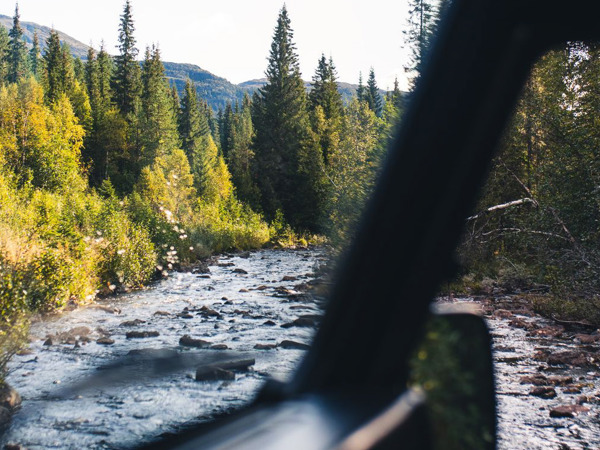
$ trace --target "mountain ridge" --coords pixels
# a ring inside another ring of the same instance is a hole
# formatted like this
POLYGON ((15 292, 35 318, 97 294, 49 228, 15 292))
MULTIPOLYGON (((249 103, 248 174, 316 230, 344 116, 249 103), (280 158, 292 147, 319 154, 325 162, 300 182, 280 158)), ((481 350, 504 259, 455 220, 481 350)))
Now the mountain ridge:
MULTIPOLYGON (((266 78, 258 78, 235 84, 226 79, 208 71, 195 64, 187 63, 179 63, 164 61, 166 78, 177 87, 178 91, 182 94, 187 78, 191 79, 195 85, 198 95, 206 101, 215 110, 222 108, 229 102, 241 101, 246 92, 251 95, 266 83, 266 78)), ((34 33, 37 31, 41 48, 44 48, 52 28, 32 22, 21 21, 21 25, 24 31, 24 37, 28 45, 32 45, 34 33)), ((87 60, 87 54, 90 47, 78 40, 63 32, 56 30, 59 35, 61 42, 69 45, 72 55, 83 60, 87 60)), ((349 101, 355 93, 358 85, 344 82, 338 82, 338 87, 344 101, 349 101)), ((5 15, 0 15, 0 24, 9 30, 13 23, 13 18, 5 15)), ((311 90, 311 82, 304 81, 307 90, 311 90)), ((380 90, 380 94, 384 95, 386 91, 380 90)))

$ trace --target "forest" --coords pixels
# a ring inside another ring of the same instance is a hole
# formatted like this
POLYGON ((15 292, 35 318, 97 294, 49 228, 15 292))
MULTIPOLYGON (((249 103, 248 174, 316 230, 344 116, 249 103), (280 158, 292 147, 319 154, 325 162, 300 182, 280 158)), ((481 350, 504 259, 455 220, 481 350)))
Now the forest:
POLYGON ((301 78, 290 19, 284 5, 275 26, 266 74, 268 82, 252 96, 214 112, 189 80, 181 93, 168 83, 158 46, 147 47, 140 62, 131 3, 126 1, 120 18, 118 55, 112 57, 104 47, 89 50, 86 60, 76 59, 54 30, 43 45, 35 38, 31 47, 25 44, 17 6, 11 30, 0 28, 0 327, 5 359, 16 349, 31 313, 46 312, 93 300, 98 295, 107 295, 142 287, 173 270, 217 252, 257 248, 265 245, 286 246, 328 241, 338 246, 348 241, 374 181, 393 128, 401 112, 403 97, 397 85, 384 99, 380 94, 372 68, 365 84, 361 81, 355 99, 344 104, 337 88, 337 74, 332 58, 320 57, 308 93, 301 78))
MULTIPOLYGON (((350 102, 341 100, 334 60, 324 55, 317 61, 309 90, 302 81, 290 18, 285 6, 279 11, 265 73, 267 84, 239 102, 214 111, 189 80, 181 91, 168 83, 158 46, 147 46, 140 61, 130 0, 126 1, 120 18, 118 54, 111 56, 105 48, 90 49, 85 61, 75 57, 54 31, 45 43, 25 44, 17 6, 10 31, 0 26, 0 335, 4 360, 16 350, 32 313, 56 310, 68 305, 94 301, 94 297, 140 288, 173 270, 222 251, 328 242, 338 253, 350 243, 363 207, 372 190, 396 126, 412 93, 400 92, 397 81, 393 90, 381 97, 373 68, 350 102)), ((499 288, 526 291, 540 312, 570 320, 586 320, 600 325, 599 179, 597 117, 600 106, 600 47, 587 43, 571 43, 544 56, 534 69, 503 140, 479 204, 466 223, 464 239, 457 256, 463 271, 449 286, 450 290, 486 293, 499 288)), ((411 89, 417 89, 428 51, 449 1, 412 0, 404 39, 413 51, 404 68, 411 76, 411 89)))

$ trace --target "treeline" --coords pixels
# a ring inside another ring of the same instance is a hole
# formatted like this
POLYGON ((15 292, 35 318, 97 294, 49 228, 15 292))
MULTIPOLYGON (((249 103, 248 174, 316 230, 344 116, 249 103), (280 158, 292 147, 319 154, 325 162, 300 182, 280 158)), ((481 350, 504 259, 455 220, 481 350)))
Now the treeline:
MULTIPOLYGON (((341 246, 351 237, 362 206, 371 190, 393 126, 401 113, 402 97, 397 85, 385 98, 380 97, 373 70, 353 101, 344 106, 338 91, 336 70, 332 58, 321 57, 308 94, 301 79, 290 21, 285 6, 279 13, 267 71, 268 83, 254 95, 215 113, 198 95, 191 80, 180 93, 167 82, 158 47, 148 47, 139 63, 130 1, 126 1, 120 22, 118 55, 111 57, 103 46, 98 52, 91 49, 85 62, 73 57, 54 30, 42 49, 36 37, 31 48, 26 47, 17 8, 10 31, 0 28, 0 315, 6 326, 15 322, 22 312, 56 308, 101 294, 141 286, 163 271, 221 250, 256 248, 271 241, 283 245, 307 241, 301 236, 328 235, 333 243, 341 246)), ((2 326, 0 330, 8 340, 10 327, 2 326)))

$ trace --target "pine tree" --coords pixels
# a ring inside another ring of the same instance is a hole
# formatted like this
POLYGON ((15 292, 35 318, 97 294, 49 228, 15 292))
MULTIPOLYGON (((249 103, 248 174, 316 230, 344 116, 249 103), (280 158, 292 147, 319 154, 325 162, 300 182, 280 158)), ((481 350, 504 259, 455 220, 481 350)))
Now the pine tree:
POLYGON ((31 72, 33 76, 37 78, 41 69, 40 66, 40 61, 41 53, 37 31, 33 34, 33 40, 31 49, 29 51, 29 67, 31 72))
POLYGON ((451 0, 438 0, 437 3, 433 0, 410 0, 409 5, 409 10, 408 29, 404 31, 405 40, 411 49, 411 57, 409 63, 405 66, 405 70, 413 74, 412 82, 413 86, 420 75, 428 51, 439 24, 440 10, 445 11, 451 0))
POLYGON ((122 113, 127 116, 135 111, 137 103, 139 99, 141 87, 140 80, 140 68, 137 61, 138 51, 134 34, 135 29, 132 16, 130 0, 126 0, 119 28, 118 44, 119 54, 115 58, 114 86, 115 102, 122 113))
POLYGON ((160 50, 156 47, 146 49, 142 73, 141 116, 139 122, 139 126, 141 141, 141 167, 151 164, 156 157, 166 155, 179 146, 179 138, 177 127, 176 111, 173 110, 173 104, 170 87, 165 76, 164 67, 160 58, 160 50))
POLYGON ((9 32, 10 41, 9 44, 9 57, 8 80, 10 82, 16 83, 21 77, 25 76, 28 70, 27 51, 25 42, 23 38, 23 30, 20 24, 20 18, 18 4, 15 9, 15 14, 13 18, 13 26, 9 32))
POLYGON ((97 56, 98 72, 98 79, 99 93, 103 104, 108 106, 112 101, 114 95, 111 86, 111 81, 113 77, 114 67, 113 61, 110 55, 106 51, 104 47, 104 43, 102 43, 97 56))
POLYGON ((4 26, 0 25, 0 84, 4 83, 8 79, 9 61, 9 45, 10 39, 7 31, 4 26))
POLYGON ((356 95, 359 102, 361 102, 365 101, 366 97, 366 89, 363 83, 362 72, 359 72, 359 79, 358 86, 356 91, 356 95))
POLYGON ((234 132, 234 115, 232 105, 230 101, 227 101, 225 108, 221 115, 219 123, 220 136, 221 150, 222 154, 227 158, 232 145, 232 135, 234 132))
POLYGON ((280 12, 274 33, 266 75, 267 81, 266 85, 258 90, 253 101, 253 118, 256 134, 254 146, 255 154, 255 169, 260 190, 263 210, 269 218, 273 218, 280 209, 293 226, 314 230, 318 228, 323 194, 321 180, 313 178, 323 174, 322 154, 312 133, 307 107, 307 97, 301 76, 289 17, 285 5, 280 12))
POLYGON ((313 126, 313 130, 316 134, 323 153, 324 163, 328 165, 332 154, 336 152, 339 141, 339 137, 343 110, 343 102, 337 86, 337 76, 334 64, 331 57, 328 62, 323 54, 313 77, 312 89, 309 94, 311 117, 313 126), (321 113, 317 112, 318 107, 322 112, 322 121, 320 118, 321 113))
POLYGON ((232 181, 235 187, 238 198, 243 201, 255 207, 258 203, 258 191, 256 185, 253 180, 251 171, 254 155, 251 149, 254 131, 251 114, 252 106, 250 96, 245 92, 241 108, 237 107, 232 119, 233 123, 232 129, 230 135, 230 147, 227 157, 228 166, 231 173, 232 181))
POLYGON ((383 106, 381 97, 377 85, 373 68, 370 68, 369 76, 365 93, 365 100, 372 111, 379 117, 381 116, 383 106))
POLYGON ((66 90, 65 70, 63 68, 64 60, 59 35, 55 30, 51 30, 50 34, 46 42, 46 49, 43 57, 44 61, 44 72, 43 77, 46 100, 50 104, 56 101, 66 90))

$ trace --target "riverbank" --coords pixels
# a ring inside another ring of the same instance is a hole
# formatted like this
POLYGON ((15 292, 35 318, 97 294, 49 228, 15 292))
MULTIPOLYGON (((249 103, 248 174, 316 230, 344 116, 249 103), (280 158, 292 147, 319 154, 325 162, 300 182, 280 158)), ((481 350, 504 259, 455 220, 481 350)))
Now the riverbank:
POLYGON ((534 301, 529 295, 499 294, 493 295, 449 298, 445 297, 440 301, 467 302, 480 305, 492 334, 498 405, 498 448, 507 450, 524 449, 579 449, 598 448, 600 444, 600 426, 596 419, 600 409, 600 333, 597 329, 577 323, 559 323, 536 313, 534 301))

